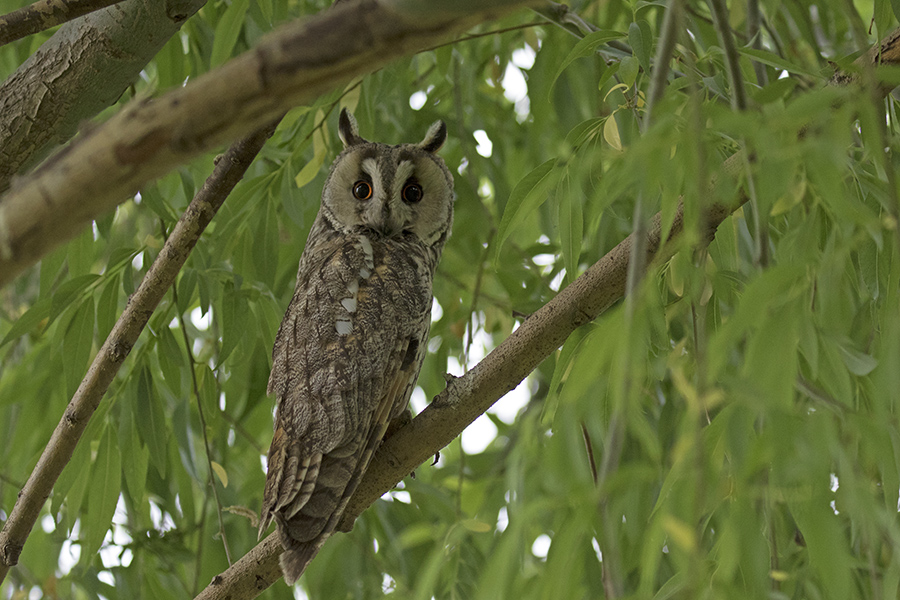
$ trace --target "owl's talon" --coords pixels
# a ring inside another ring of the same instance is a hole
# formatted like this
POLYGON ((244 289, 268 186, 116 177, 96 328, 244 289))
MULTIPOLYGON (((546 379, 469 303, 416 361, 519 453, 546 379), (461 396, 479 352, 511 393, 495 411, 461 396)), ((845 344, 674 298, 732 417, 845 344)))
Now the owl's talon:
POLYGON ((440 460, 441 454, 440 456, 440 451, 437 451, 434 455, 433 461, 431 465, 431 466, 435 466, 438 462, 440 460))

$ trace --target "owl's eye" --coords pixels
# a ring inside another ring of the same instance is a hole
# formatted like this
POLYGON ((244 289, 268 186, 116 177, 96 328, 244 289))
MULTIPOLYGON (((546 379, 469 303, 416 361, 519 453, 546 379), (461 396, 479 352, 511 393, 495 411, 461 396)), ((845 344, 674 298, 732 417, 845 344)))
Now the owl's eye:
POLYGON ((355 183, 352 188, 352 192, 354 197, 359 200, 369 200, 372 196, 373 190, 371 184, 365 181, 361 180, 355 183))
POLYGON ((406 202, 412 204, 419 202, 423 196, 423 191, 420 185, 413 183, 407 183, 402 190, 402 199, 406 202))

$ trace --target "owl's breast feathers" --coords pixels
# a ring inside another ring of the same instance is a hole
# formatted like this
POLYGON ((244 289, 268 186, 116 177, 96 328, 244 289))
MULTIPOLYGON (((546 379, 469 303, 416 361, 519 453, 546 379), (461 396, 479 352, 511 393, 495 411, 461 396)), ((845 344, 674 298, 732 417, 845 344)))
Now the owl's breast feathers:
POLYGON ((424 358, 430 321, 432 264, 428 253, 416 252, 405 239, 383 239, 362 234, 317 242, 317 248, 306 247, 298 276, 298 286, 276 339, 269 389, 278 399, 274 438, 269 452, 267 480, 264 495, 260 536, 274 516, 286 551, 281 560, 287 579, 299 577, 309 556, 331 534, 391 420, 404 412, 424 358), (320 260, 308 260, 311 254, 320 260))

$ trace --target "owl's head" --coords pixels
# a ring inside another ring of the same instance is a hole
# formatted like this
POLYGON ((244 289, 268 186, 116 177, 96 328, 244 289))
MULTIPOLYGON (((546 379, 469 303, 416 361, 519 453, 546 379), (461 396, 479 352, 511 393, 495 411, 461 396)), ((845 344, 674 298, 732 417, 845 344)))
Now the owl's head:
POLYGON ((360 136, 357 123, 349 112, 342 110, 339 120, 339 134, 345 148, 333 164, 323 192, 321 213, 336 230, 346 233, 365 233, 382 238, 411 236, 427 246, 442 245, 448 235, 452 223, 453 201, 453 179, 443 160, 436 154, 446 140, 447 128, 441 120, 432 124, 422 141, 416 144, 389 145, 367 141, 360 136))

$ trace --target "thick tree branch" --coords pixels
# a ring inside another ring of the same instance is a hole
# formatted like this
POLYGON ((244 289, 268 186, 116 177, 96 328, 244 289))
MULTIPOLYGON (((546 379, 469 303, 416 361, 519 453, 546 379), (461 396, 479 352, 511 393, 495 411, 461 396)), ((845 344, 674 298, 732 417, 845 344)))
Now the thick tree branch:
POLYGON ((275 128, 274 122, 233 145, 217 163, 213 172, 187 208, 96 356, 19 496, 0 535, 0 583, 4 579, 8 569, 16 564, 24 544, 62 470, 68 463, 83 432, 109 386, 159 302, 171 285, 200 236, 228 195, 241 178, 275 128))
POLYGON ((297 104, 311 100, 358 75, 368 73, 401 56, 412 54, 472 26, 497 16, 515 6, 527 4, 527 0, 494 0, 488 2, 441 0, 370 0, 341 4, 312 19, 292 23, 278 30, 253 49, 184 87, 172 91, 157 100, 134 101, 104 124, 89 132, 12 187, 0 204, 0 287, 47 252, 75 235, 95 218, 133 195, 142 183, 159 176, 199 154, 255 129, 297 104))
POLYGON ((4 15, 0 16, 0 46, 61 24, 122 1, 123 0, 40 0, 33 4, 4 15))
POLYGON ((55 148, 73 136, 81 124, 114 103, 138 77, 140 72, 188 18, 204 4, 206 0, 127 0, 65 24, 12 74, 0 87, 0 194, 8 188, 13 177, 41 160, 55 148))

